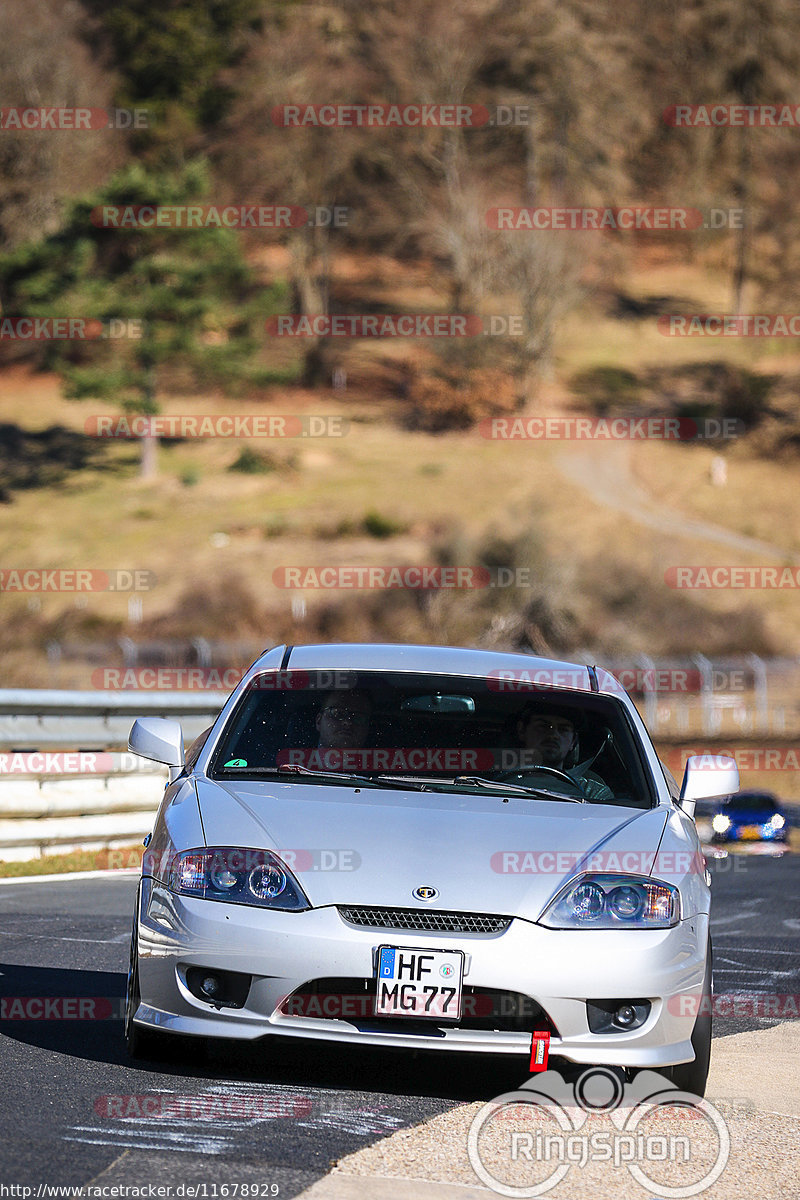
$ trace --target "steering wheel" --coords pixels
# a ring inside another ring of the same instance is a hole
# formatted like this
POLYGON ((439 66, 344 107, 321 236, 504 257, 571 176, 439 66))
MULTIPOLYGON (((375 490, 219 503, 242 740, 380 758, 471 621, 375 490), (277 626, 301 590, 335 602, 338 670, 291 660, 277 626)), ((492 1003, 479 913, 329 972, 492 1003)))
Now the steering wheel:
POLYGON ((518 783, 522 786, 538 786, 534 783, 526 783, 531 777, 542 773, 554 776, 560 780, 568 783, 584 801, 586 796, 578 781, 564 771, 542 765, 537 765, 525 770, 514 771, 503 773, 496 778, 498 782, 518 783))

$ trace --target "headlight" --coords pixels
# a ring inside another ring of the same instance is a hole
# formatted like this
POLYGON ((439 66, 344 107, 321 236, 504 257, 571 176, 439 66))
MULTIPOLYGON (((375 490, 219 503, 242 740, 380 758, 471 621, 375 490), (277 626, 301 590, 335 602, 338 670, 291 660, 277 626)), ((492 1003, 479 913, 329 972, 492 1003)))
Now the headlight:
POLYGON ((199 898, 283 910, 299 910, 311 907, 299 884, 285 864, 274 854, 268 851, 242 848, 214 847, 185 851, 174 858, 170 867, 168 885, 174 892, 199 898))
POLYGON ((720 813, 714 816, 711 823, 713 831, 721 834, 727 831, 731 825, 731 819, 725 814, 720 813))
POLYGON ((584 876, 569 883, 552 902, 540 920, 541 924, 558 929, 667 928, 676 924, 680 917, 680 897, 676 888, 667 884, 631 876, 598 874, 584 876))
POLYGON ((782 814, 776 813, 770 818, 769 825, 774 829, 779 829, 784 827, 785 823, 785 819, 782 814))

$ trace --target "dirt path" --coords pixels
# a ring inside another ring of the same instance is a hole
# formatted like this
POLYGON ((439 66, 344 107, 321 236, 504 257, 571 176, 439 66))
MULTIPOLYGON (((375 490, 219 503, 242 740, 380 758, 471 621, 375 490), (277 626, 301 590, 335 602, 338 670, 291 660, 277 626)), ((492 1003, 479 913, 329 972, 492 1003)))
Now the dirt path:
POLYGON ((746 536, 702 520, 686 516, 677 510, 666 508, 650 496, 635 478, 630 463, 630 447, 625 443, 601 444, 594 443, 591 448, 562 450, 553 459, 565 478, 585 490, 598 503, 620 512, 636 523, 669 535, 698 539, 727 546, 740 552, 783 563, 799 561, 797 556, 775 544, 746 536))

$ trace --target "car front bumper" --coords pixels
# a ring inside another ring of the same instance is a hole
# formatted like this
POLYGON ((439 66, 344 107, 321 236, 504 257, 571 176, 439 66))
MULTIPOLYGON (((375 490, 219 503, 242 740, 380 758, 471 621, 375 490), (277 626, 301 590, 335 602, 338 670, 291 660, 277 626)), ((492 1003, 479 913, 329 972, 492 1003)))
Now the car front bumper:
POLYGON ((658 1068, 695 1059, 690 1040, 703 987, 708 931, 708 915, 692 917, 667 930, 552 930, 521 919, 513 920, 505 932, 491 936, 357 927, 347 923, 333 906, 293 913, 178 896, 151 879, 142 880, 138 926, 140 1002, 135 1023, 179 1034, 248 1040, 273 1035, 387 1047, 507 1054, 530 1054, 534 1020, 526 1030, 466 1028, 416 1020, 405 1030, 402 1017, 385 1024, 362 1015, 316 1016, 286 1014, 284 1000, 316 979, 374 979, 377 948, 384 945, 413 949, 463 950, 465 956, 464 986, 520 993, 542 1007, 557 1030, 550 1043, 550 1052, 579 1064, 605 1064, 636 1068, 658 1068), (218 1007, 193 995, 186 983, 186 971, 192 967, 248 974, 253 978, 243 1008, 218 1007), (586 1000, 624 1000, 649 999, 650 1013, 642 1025, 630 1031, 594 1033, 589 1028, 586 1000))

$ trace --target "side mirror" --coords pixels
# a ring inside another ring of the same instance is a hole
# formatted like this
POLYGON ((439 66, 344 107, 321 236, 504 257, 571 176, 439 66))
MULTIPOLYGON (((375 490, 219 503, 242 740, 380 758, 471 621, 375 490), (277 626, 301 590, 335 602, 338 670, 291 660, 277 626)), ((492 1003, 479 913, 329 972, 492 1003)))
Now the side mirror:
POLYGON ((729 796, 738 792, 740 785, 738 767, 734 759, 725 755, 707 755, 690 756, 686 764, 680 795, 679 805, 686 814, 693 818, 697 800, 729 796))
MULTIPOLYGON (((137 718, 129 734, 128 749, 144 758, 165 764, 171 768, 183 768, 185 759, 182 729, 180 723, 170 719, 154 717, 137 718)), ((172 769, 169 777, 173 779, 172 769)))

